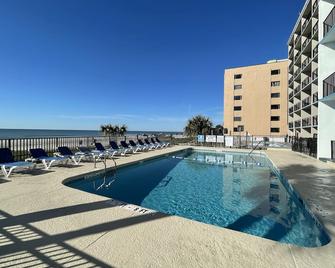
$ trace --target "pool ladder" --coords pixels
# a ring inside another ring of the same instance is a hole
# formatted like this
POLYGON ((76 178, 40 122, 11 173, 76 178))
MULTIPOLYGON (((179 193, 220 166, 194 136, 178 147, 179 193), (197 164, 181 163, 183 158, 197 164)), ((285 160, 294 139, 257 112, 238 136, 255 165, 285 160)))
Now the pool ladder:
MULTIPOLYGON (((104 157, 103 156, 102 161, 104 165, 104 172, 103 183, 95 190, 98 190, 104 187, 107 188, 109 188, 111 185, 117 178, 116 176, 117 164, 114 158, 112 156, 111 160, 113 161, 114 165, 113 171, 114 170, 113 174, 113 178, 110 182, 106 183, 107 171, 107 157, 105 154, 104 157)), ((94 167, 96 167, 96 158, 94 162, 94 167)))

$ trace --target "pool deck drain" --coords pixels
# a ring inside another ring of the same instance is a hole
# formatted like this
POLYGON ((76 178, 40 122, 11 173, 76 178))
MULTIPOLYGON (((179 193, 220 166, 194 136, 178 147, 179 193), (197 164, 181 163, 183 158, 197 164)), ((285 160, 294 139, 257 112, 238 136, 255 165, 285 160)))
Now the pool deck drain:
MULTIPOLYGON (((335 267, 335 170, 332 166, 287 150, 267 150, 266 154, 283 173, 326 228, 332 240, 328 245, 318 248, 302 248, 269 240, 239 232, 149 210, 143 212, 143 208, 74 189, 61 184, 66 179, 93 171, 93 163, 85 163, 76 167, 55 167, 49 171, 36 170, 32 173, 14 173, 10 182, 0 183, 0 267, 75 267, 220 267, 335 267)), ((167 149, 139 154, 117 159, 118 166, 187 148, 187 146, 175 146, 167 149)), ((101 162, 97 167, 103 169, 101 162)), ((112 166, 112 162, 108 161, 108 166, 112 166)))

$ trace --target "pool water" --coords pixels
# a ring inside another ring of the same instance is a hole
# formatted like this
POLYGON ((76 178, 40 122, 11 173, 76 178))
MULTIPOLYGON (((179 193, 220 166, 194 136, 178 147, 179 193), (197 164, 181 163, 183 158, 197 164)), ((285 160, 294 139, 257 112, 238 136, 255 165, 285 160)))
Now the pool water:
POLYGON ((105 178, 101 174, 88 179, 84 178, 68 182, 68 186, 93 193, 169 214, 176 215, 201 222, 231 229, 285 243, 306 247, 317 247, 327 244, 330 240, 320 224, 306 209, 303 204, 266 157, 262 155, 251 155, 227 152, 221 153, 208 151, 186 150, 154 159, 119 168, 116 174, 108 173, 105 178))

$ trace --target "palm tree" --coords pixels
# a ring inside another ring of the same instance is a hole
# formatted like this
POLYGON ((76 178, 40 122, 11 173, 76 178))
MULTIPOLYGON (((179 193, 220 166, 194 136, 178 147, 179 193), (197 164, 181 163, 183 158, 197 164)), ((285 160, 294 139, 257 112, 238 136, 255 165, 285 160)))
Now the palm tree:
POLYGON ((219 124, 215 126, 214 130, 214 134, 217 135, 223 135, 224 134, 224 130, 223 125, 219 125, 219 124))
POLYGON ((117 125, 115 125, 113 129, 114 129, 114 135, 117 136, 120 134, 120 127, 117 125))
POLYGON ((188 120, 187 124, 184 129, 184 133, 188 136, 195 136, 199 134, 208 134, 213 126, 213 124, 211 120, 207 117, 201 115, 197 115, 188 120))
POLYGON ((114 129, 113 125, 109 124, 105 124, 107 125, 102 125, 100 126, 100 130, 104 135, 109 137, 109 141, 111 137, 114 133, 114 129))
POLYGON ((123 125, 119 127, 119 133, 122 137, 127 131, 127 127, 124 123, 123 125))

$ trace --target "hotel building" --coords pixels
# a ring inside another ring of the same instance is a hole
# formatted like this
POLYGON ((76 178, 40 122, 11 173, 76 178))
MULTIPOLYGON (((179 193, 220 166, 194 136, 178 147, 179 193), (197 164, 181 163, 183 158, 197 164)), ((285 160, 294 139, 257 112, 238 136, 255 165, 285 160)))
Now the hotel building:
POLYGON ((335 22, 335 0, 307 0, 294 27, 288 42, 289 73, 288 78, 288 113, 289 135, 304 138, 309 138, 313 137, 318 138, 318 158, 334 158, 335 148, 335 98, 334 94, 335 84, 335 30, 334 26, 335 22))
POLYGON ((224 75, 224 127, 228 130, 228 134, 233 135, 246 134, 265 137, 278 136, 286 136, 288 131, 287 126, 287 76, 288 60, 273 60, 264 64, 226 69, 224 75))

